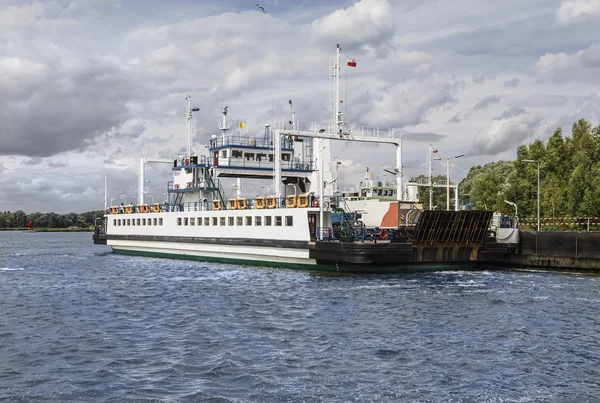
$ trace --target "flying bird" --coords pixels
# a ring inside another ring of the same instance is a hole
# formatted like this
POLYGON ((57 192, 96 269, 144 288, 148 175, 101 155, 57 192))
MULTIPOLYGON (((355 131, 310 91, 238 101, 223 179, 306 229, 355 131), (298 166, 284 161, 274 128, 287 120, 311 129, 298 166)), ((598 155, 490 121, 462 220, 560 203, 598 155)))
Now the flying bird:
POLYGON ((258 9, 262 10, 263 14, 265 11, 264 7, 259 4, 257 4, 255 5, 259 8, 258 9))

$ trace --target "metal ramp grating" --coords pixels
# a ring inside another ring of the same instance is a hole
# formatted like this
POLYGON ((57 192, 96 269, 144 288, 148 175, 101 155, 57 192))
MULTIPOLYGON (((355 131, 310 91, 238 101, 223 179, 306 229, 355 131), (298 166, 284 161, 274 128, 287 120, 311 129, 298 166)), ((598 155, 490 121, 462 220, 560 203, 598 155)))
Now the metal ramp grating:
POLYGON ((493 213, 492 211, 477 210, 467 211, 443 211, 427 210, 422 212, 414 231, 412 239, 413 243, 421 243, 433 245, 442 244, 470 244, 483 242, 487 233, 493 213))

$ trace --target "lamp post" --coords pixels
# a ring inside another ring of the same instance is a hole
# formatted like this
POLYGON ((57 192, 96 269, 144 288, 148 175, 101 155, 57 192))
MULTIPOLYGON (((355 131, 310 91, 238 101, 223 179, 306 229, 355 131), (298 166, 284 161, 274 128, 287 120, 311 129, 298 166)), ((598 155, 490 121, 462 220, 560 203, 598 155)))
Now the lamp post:
POLYGON ((540 164, 539 160, 521 160, 521 162, 532 163, 536 163, 537 165, 537 231, 540 231, 540 164))
POLYGON ((508 201, 509 200, 504 200, 505 202, 506 203, 514 207, 515 209, 515 217, 519 216, 518 215, 518 209, 516 203, 508 201))
MULTIPOLYGON (((450 210, 450 160, 453 159, 459 158, 464 156, 464 154, 460 154, 452 157, 440 158, 435 158, 432 160, 441 160, 439 161, 445 160, 447 165, 447 210, 450 210)), ((458 200, 456 200, 456 203, 458 203, 458 200)))

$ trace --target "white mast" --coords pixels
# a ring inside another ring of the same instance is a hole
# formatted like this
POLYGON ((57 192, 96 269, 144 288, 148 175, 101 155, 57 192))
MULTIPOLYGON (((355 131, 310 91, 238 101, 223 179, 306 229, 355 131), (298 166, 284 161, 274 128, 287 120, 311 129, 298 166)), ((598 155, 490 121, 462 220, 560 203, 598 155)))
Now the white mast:
POLYGON ((333 74, 334 80, 334 127, 336 133, 341 134, 342 118, 342 113, 340 110, 340 106, 341 102, 340 97, 340 56, 342 48, 339 44, 337 44, 336 55, 335 63, 333 68, 334 70, 333 74))
POLYGON ((191 151, 192 147, 192 115, 191 100, 191 96, 189 95, 188 94, 186 98, 187 102, 187 128, 189 137, 188 142, 188 150, 187 154, 190 158, 192 155, 191 151))
POLYGON ((144 204, 144 195, 145 173, 145 157, 141 157, 140 160, 139 172, 138 179, 138 203, 140 204, 144 204))
POLYGON ((225 145, 226 136, 226 132, 230 129, 232 122, 227 116, 228 110, 228 106, 226 106, 221 110, 222 114, 222 119, 217 121, 218 126, 222 133, 223 146, 224 145, 225 145))
POLYGON ((108 206, 107 203, 107 175, 104 175, 104 209, 106 210, 108 206))

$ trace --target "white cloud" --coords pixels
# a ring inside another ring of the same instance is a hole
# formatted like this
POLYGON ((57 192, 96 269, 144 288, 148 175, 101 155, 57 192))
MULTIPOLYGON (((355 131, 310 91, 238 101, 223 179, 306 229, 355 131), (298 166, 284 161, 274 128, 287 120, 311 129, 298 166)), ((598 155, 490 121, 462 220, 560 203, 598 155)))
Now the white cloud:
POLYGON ((395 32, 395 28, 392 10, 388 0, 360 0, 352 6, 342 10, 338 10, 313 22, 312 26, 313 38, 316 42, 330 46, 331 43, 339 43, 350 49, 370 47, 377 50, 383 45, 391 41, 395 32))
POLYGON ((460 89, 465 87, 465 82, 458 80, 448 80, 437 75, 421 80, 414 80, 400 85, 385 85, 373 91, 365 92, 362 102, 358 102, 358 105, 353 105, 353 111, 364 107, 364 112, 361 117, 361 123, 365 125, 403 128, 401 127, 416 125, 426 121, 429 115, 436 110, 456 102, 456 94, 460 89))
POLYGON ((600 22, 600 0, 565 0, 561 5, 556 14, 556 17, 559 23, 563 25, 570 25, 600 22))
POLYGON ((600 68, 600 45, 595 44, 587 48, 571 54, 563 52, 557 53, 549 53, 541 57, 535 67, 535 72, 541 79, 555 81, 563 81, 586 80, 590 78, 596 78, 600 68))
POLYGON ((535 113, 530 113, 523 110, 518 110, 504 115, 505 118, 495 119, 490 126, 485 134, 477 138, 468 151, 469 155, 488 155, 495 156, 507 151, 515 149, 519 146, 531 140, 539 129, 543 118, 535 113))

